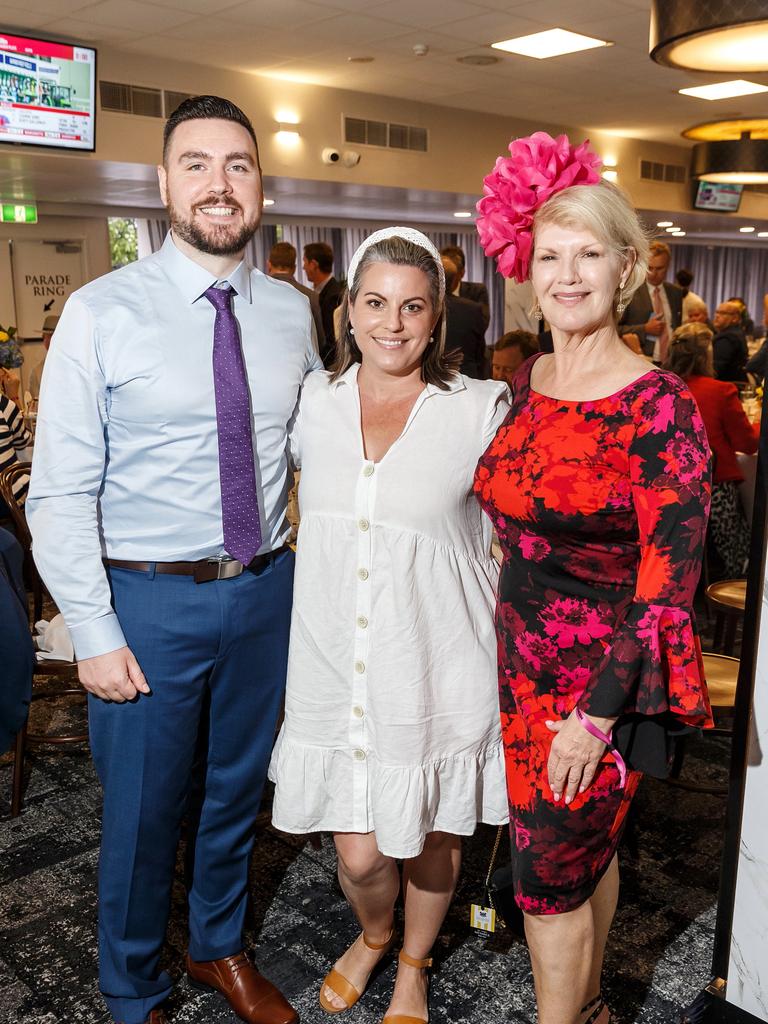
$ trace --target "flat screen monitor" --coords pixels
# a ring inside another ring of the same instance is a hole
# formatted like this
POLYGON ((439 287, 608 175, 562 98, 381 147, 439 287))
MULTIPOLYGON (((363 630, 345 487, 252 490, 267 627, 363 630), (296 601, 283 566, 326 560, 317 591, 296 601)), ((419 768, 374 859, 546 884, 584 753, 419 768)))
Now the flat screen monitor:
POLYGON ((88 151, 95 150, 95 113, 96 51, 90 47, 59 43, 22 36, 6 35, 0 32, 0 142, 88 151))
POLYGON ((704 210, 720 212, 736 212, 739 208, 743 185, 737 184, 714 182, 708 182, 700 179, 697 184, 694 200, 694 208, 704 210))

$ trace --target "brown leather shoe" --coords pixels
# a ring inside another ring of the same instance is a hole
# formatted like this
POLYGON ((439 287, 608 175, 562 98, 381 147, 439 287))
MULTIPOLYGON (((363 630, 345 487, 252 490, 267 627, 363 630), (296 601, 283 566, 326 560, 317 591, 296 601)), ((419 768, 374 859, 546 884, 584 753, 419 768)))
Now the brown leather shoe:
POLYGON ((214 990, 223 995, 239 1018, 249 1024, 298 1024, 299 1016, 276 987, 259 973, 244 951, 237 955, 207 962, 195 962, 187 955, 186 965, 190 984, 198 990, 214 990))

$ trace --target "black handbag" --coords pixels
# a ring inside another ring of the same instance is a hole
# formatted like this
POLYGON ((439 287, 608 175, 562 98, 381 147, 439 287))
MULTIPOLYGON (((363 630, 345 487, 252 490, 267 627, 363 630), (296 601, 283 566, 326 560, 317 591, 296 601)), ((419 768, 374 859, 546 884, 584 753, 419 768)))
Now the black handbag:
POLYGON ((513 872, 511 863, 495 867, 503 833, 508 833, 508 825, 499 825, 485 881, 485 885, 487 905, 496 912, 497 920, 514 935, 524 938, 524 921, 523 914, 514 900, 514 889, 513 872))

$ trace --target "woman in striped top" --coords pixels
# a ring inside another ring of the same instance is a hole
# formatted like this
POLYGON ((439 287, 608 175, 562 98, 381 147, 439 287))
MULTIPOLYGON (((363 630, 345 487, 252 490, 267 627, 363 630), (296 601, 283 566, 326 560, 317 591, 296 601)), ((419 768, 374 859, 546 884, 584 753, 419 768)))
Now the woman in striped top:
MULTIPOLYGON (((18 462, 17 451, 29 446, 32 442, 31 433, 25 428, 22 414, 18 406, 4 394, 0 394, 0 472, 18 462)), ((23 502, 26 498, 29 482, 29 476, 25 474, 14 482, 14 495, 18 501, 23 502)), ((9 511, 4 501, 0 497, 0 515, 8 515, 9 511)))

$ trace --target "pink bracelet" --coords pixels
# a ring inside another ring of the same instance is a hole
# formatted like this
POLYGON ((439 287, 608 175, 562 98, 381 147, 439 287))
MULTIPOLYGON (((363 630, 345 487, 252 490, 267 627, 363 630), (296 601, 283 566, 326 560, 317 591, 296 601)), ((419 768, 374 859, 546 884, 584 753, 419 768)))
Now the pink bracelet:
POLYGON ((614 746, 611 736, 603 732, 582 712, 580 708, 575 707, 575 716, 584 729, 596 738, 600 740, 610 748, 615 760, 616 767, 619 773, 621 787, 625 786, 627 771, 626 763, 614 746))

